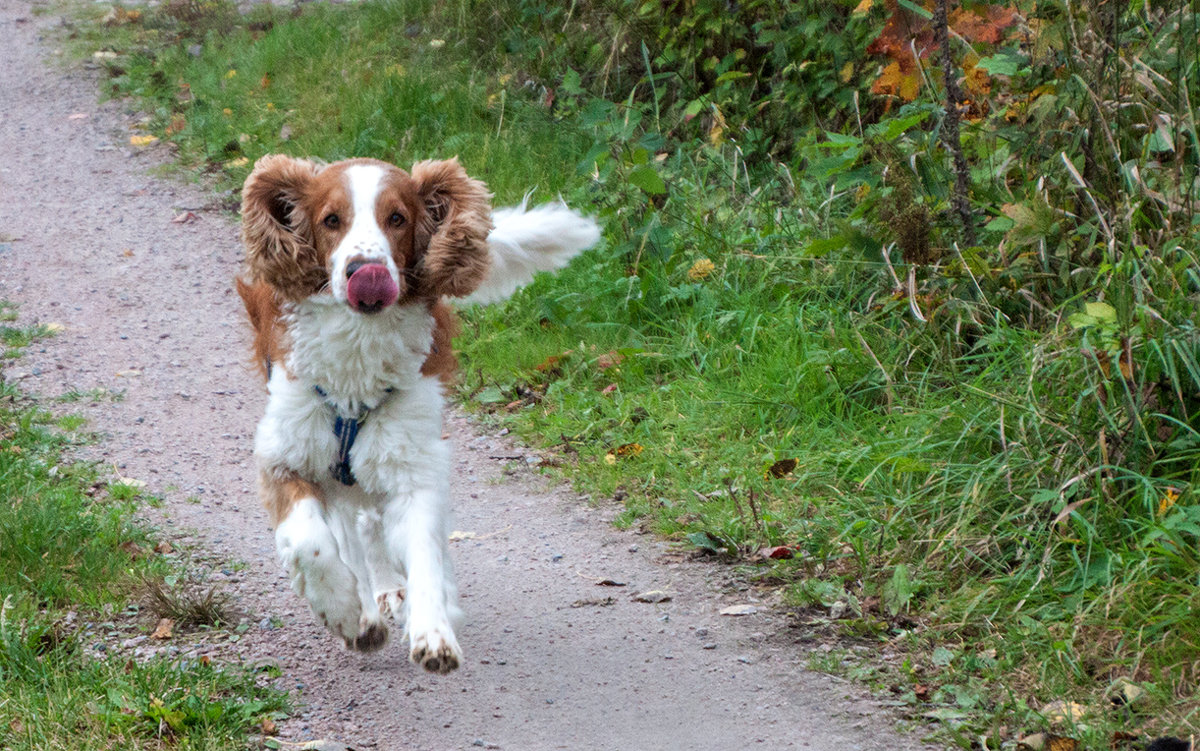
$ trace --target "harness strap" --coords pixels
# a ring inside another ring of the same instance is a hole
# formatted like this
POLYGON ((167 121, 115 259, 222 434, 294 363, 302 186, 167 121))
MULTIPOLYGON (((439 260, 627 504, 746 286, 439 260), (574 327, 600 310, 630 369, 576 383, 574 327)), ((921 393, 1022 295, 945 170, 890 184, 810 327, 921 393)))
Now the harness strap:
MULTIPOLYGON (((361 425, 372 411, 364 406, 355 417, 348 417, 341 414, 328 399, 327 392, 319 386, 314 385, 314 390, 334 412, 333 432, 338 440, 338 445, 335 461, 328 466, 331 476, 345 486, 354 486, 356 482, 350 463, 350 454, 361 425)), ((385 399, 395 392, 395 387, 390 387, 385 390, 385 399)))

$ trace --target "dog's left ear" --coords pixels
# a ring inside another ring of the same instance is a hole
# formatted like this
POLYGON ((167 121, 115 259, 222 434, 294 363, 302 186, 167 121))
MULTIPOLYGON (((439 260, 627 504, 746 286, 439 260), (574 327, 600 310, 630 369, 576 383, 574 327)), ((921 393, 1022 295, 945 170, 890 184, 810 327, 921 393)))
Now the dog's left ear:
POLYGON ((442 161, 425 161, 414 164, 411 173, 424 209, 415 228, 416 251, 421 257, 419 286, 422 292, 434 297, 463 297, 474 291, 486 277, 490 266, 487 238, 492 228, 490 195, 485 184, 468 176, 455 158, 442 161))

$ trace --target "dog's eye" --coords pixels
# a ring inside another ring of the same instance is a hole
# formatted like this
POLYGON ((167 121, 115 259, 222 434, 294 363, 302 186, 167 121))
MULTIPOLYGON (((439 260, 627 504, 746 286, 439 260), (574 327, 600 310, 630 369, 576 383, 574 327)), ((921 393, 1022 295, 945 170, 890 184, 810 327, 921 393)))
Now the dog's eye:
POLYGON ((323 219, 323 224, 330 229, 337 229, 340 225, 340 217, 336 214, 331 213, 323 219))
POLYGON ((389 216, 388 221, 389 225, 393 227, 399 227, 405 224, 406 218, 399 212, 394 212, 389 216))

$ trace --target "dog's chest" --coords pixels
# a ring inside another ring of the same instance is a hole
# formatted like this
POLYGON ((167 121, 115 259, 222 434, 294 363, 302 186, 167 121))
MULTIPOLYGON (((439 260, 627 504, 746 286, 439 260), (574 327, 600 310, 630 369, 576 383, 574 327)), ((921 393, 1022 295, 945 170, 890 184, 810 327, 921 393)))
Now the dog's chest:
POLYGON ((444 469, 446 452, 441 439, 442 394, 438 380, 420 375, 420 369, 432 343, 433 318, 424 307, 410 306, 367 317, 329 306, 299 306, 288 315, 288 331, 292 346, 285 372, 273 373, 267 409, 256 436, 256 454, 270 465, 282 465, 316 481, 334 495, 391 494, 399 487, 429 484, 444 469), (352 492, 337 476, 336 464, 346 460, 355 484, 352 492), (356 433, 351 447, 345 444, 345 421, 354 420, 356 433), (339 416, 343 422, 341 434, 334 429, 339 416))

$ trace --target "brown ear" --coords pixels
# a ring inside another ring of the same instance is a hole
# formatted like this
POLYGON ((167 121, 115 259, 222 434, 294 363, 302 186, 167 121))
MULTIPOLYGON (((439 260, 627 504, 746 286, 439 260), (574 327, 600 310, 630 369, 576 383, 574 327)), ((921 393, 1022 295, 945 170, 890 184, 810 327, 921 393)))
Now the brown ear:
POLYGON ((250 282, 264 282, 274 287, 284 299, 299 300, 319 290, 326 282, 324 263, 315 249, 309 218, 298 206, 310 182, 319 172, 318 164, 281 155, 268 155, 259 159, 244 184, 242 194, 242 234, 246 252, 246 268, 250 282))
POLYGON ((474 291, 486 277, 490 264, 487 237, 492 228, 490 196, 484 183, 469 177, 456 158, 443 161, 425 161, 414 164, 411 173, 424 209, 416 228, 415 244, 418 253, 423 255, 420 270, 421 292, 434 296, 463 297, 474 291))

